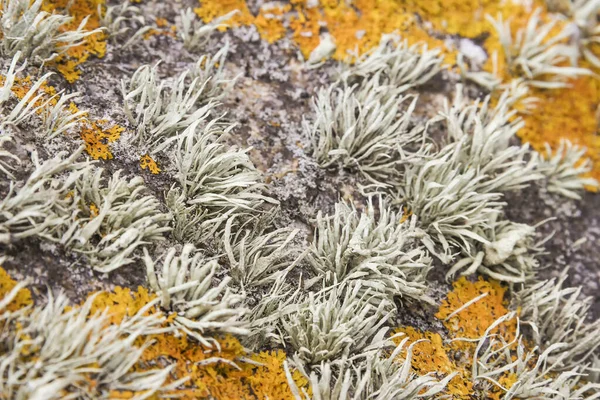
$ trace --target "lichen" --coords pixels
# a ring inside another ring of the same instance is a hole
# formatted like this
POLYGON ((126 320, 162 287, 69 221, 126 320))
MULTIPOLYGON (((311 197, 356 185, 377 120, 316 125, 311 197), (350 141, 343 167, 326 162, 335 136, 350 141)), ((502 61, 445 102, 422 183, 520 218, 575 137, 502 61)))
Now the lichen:
MULTIPOLYGON (((84 141, 87 153, 94 159, 101 159, 108 160, 113 158, 110 144, 116 142, 125 128, 104 119, 97 119, 91 118, 86 111, 79 123, 79 136, 84 141)), ((34 95, 40 95, 34 105, 38 106, 46 102, 51 106, 56 105, 58 100, 56 95, 58 91, 45 80, 34 95)), ((22 78, 17 77, 11 92, 19 99, 23 99, 27 94, 33 85, 33 80, 31 76, 27 76, 22 78)), ((75 114, 79 112, 77 105, 71 101, 64 111, 68 113, 75 114)), ((5 77, 0 77, 2 83, 5 77)), ((44 110, 39 109, 38 114, 44 110)))
POLYGON ((570 82, 572 87, 568 89, 560 89, 548 90, 536 89, 530 94, 538 99, 535 111, 524 115, 525 127, 518 132, 518 136, 524 141, 528 143, 536 150, 542 153, 546 154, 545 143, 549 143, 552 149, 558 149, 562 139, 567 139, 574 144, 586 147, 586 155, 593 163, 592 177, 600 181, 600 136, 598 136, 598 108, 600 104, 600 81, 594 77, 580 77, 570 82))
MULTIPOLYGON (((235 337, 229 335, 217 337, 218 346, 211 348, 203 346, 184 333, 175 334, 170 332, 148 336, 152 343, 144 351, 141 358, 143 362, 135 368, 141 372, 155 365, 175 365, 169 381, 173 382, 185 377, 190 377, 174 394, 186 399, 213 397, 217 399, 235 399, 256 400, 268 398, 286 400, 294 399, 287 383, 283 367, 287 355, 280 350, 250 354, 235 337), (244 357, 254 361, 254 363, 243 362, 244 357)), ((140 287, 135 291, 125 288, 116 287, 113 292, 104 292, 94 295, 92 313, 107 309, 111 323, 118 324, 127 316, 134 315, 154 298, 145 288, 140 287)), ((292 374, 297 385, 308 390, 308 380, 297 371, 292 374)), ((147 313, 162 313, 158 308, 152 308, 147 313)), ((176 314, 167 315, 167 323, 175 318, 176 314)))
MULTIPOLYGON (((104 57, 106 50, 106 41, 107 37, 105 33, 101 32, 88 36, 84 42, 76 46, 71 47, 65 54, 58 57, 51 63, 64 77, 70 84, 80 79, 81 74, 80 66, 92 56, 100 58, 104 57)), ((79 0, 74 2, 69 0, 44 0, 42 10, 50 13, 57 12, 66 14, 72 17, 72 21, 62 27, 65 31, 74 30, 78 27, 85 18, 89 16, 86 26, 86 30, 92 30, 100 28, 100 17, 98 14, 98 9, 105 10, 105 0, 79 0)))
MULTIPOLYGON (((435 316, 443 323, 447 330, 447 337, 443 338, 440 334, 430 331, 422 331, 410 326, 397 328, 394 333, 402 333, 409 338, 409 343, 420 341, 413 349, 413 369, 421 375, 431 373, 447 375, 453 372, 459 372, 448 384, 446 391, 454 399, 470 399, 474 391, 474 385, 471 368, 476 344, 475 340, 483 337, 486 331, 497 319, 509 313, 505 297, 506 287, 493 280, 487 281, 480 277, 475 283, 462 277, 453 283, 453 288, 442 302, 435 316), (455 311, 486 293, 485 297, 481 298, 457 313, 455 311)), ((514 340, 517 330, 516 319, 511 319, 492 332, 501 335, 506 341, 514 340)), ((514 374, 508 373, 501 376, 500 380, 507 389, 516 381, 514 374)), ((487 398, 499 400, 503 392, 493 387, 487 394, 487 398)), ((401 336, 394 340, 398 343, 405 336, 401 336)))
POLYGON ((146 170, 146 169, 151 173, 155 175, 160 173, 161 171, 156 162, 150 155, 146 154, 140 158, 140 167, 142 170, 146 170))
MULTIPOLYGON (((26 288, 21 288, 16 296, 12 301, 6 308, 9 312, 18 310, 29 306, 33 304, 30 290, 26 288)), ((13 280, 9 274, 0 266, 0 299, 4 298, 17 284, 17 281, 13 280)))

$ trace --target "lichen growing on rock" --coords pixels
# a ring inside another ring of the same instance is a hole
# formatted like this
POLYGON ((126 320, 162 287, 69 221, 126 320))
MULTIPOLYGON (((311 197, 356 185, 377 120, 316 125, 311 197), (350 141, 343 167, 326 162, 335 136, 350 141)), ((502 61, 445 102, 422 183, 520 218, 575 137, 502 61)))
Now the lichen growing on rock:
POLYGON ((0 398, 162 398, 319 400, 324 399, 544 398, 589 399, 599 397, 598 254, 600 219, 597 196, 599 163, 597 70, 600 3, 594 0, 550 1, 293 0, 278 3, 258 0, 128 1, 2 0, 0 9, 0 366, 0 398))

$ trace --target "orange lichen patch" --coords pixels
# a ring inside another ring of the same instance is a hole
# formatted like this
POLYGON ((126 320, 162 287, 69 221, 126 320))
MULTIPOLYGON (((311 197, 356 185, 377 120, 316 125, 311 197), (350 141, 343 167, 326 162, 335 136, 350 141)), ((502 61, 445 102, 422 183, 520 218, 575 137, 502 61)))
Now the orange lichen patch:
POLYGON ((148 303, 156 297, 148 292, 146 288, 139 286, 137 292, 127 288, 116 287, 113 292, 101 292, 93 294, 94 298, 90 312, 92 315, 97 312, 102 312, 108 308, 108 314, 109 322, 113 324, 118 324, 122 322, 125 317, 130 317, 134 315, 148 303))
MULTIPOLYGON (((149 30, 143 34, 143 39, 146 40, 150 39, 153 36, 165 36, 175 38, 177 29, 175 25, 167 26, 162 27, 162 22, 160 24, 157 22, 156 24, 157 28, 153 28, 149 30)), ((165 21, 166 24, 166 20, 157 19, 157 21, 165 21)))
MULTIPOLYGON (((136 370, 142 372, 157 366, 165 367, 169 365, 175 366, 170 377, 171 382, 187 377, 190 378, 181 387, 172 394, 184 399, 205 398, 259 400, 267 398, 285 400, 294 398, 288 386, 283 367, 285 356, 283 351, 264 352, 250 355, 237 339, 229 335, 212 338, 219 344, 212 347, 206 347, 184 333, 166 332, 147 336, 138 343, 149 342, 142 355, 139 365, 135 366, 136 370), (242 361, 243 357, 251 359, 259 365, 242 361)), ((125 288, 116 287, 113 292, 103 292, 95 295, 90 313, 108 311, 109 323, 118 324, 126 317, 132 317, 156 297, 141 286, 135 291, 125 288)), ((308 381, 297 371, 292 371, 293 377, 298 387, 308 389, 308 381)), ((156 306, 148 309, 147 314, 164 313, 156 306)), ((165 327, 171 323, 177 315, 173 313, 167 316, 165 327)))
MULTIPOLYGON (((7 305, 6 310, 11 311, 15 311, 31 305, 33 303, 30 290, 26 288, 21 288, 17 293, 16 297, 7 305)), ((0 266, 0 301, 11 292, 17 284, 17 282, 11 278, 9 274, 0 266)))
POLYGON ((119 139, 120 135, 124 130, 122 126, 114 125, 109 128, 101 128, 108 122, 105 120, 100 120, 96 121, 84 120, 84 122, 81 129, 80 136, 83 140, 85 142, 86 150, 93 159, 102 159, 106 160, 114 158, 108 143, 113 143, 119 139))
POLYGON ((164 28, 169 26, 169 24, 167 20, 163 18, 156 18, 155 20, 156 26, 160 28, 164 28))
POLYGON ((140 158, 140 166, 143 170, 147 169, 153 174, 159 174, 161 171, 156 162, 147 154, 140 158))
MULTIPOLYGON (((190 378, 177 393, 185 399, 203 398, 260 400, 268 398, 285 400, 294 398, 288 385, 283 367, 285 356, 284 351, 275 351, 270 353, 248 354, 238 340, 231 336, 217 337, 218 345, 209 349, 183 334, 177 335, 167 333, 149 337, 155 342, 147 348, 142 357, 150 366, 159 360, 168 360, 168 364, 175 364, 172 379, 190 378), (241 357, 246 357, 264 365, 256 365, 242 361, 241 357)), ((293 377, 298 387, 308 389, 308 381, 297 371, 293 371, 293 377)))
MULTIPOLYGON (((245 0, 200 0, 200 7, 194 9, 195 13, 206 23, 210 22, 214 19, 236 10, 239 12, 231 18, 227 23, 233 26, 246 25, 252 24, 254 20, 254 17, 249 10, 245 0)), ((222 31, 225 28, 221 28, 222 31)))
POLYGON ((94 218, 98 216, 99 214, 99 210, 97 206, 93 203, 91 203, 89 207, 89 210, 90 218, 94 218))
POLYGON ((292 0, 289 5, 272 7, 268 9, 262 8, 256 18, 251 14, 244 0, 200 0, 200 7, 194 10, 206 23, 235 9, 240 11, 231 21, 233 26, 255 24, 263 38, 271 43, 285 36, 287 30, 281 17, 286 16, 293 41, 297 44, 304 57, 308 58, 311 53, 320 43, 320 33, 324 28, 331 34, 337 47, 333 59, 345 61, 352 61, 356 55, 362 54, 378 44, 382 34, 396 32, 408 40, 409 44, 423 42, 433 47, 442 49, 448 64, 453 65, 456 59, 456 50, 447 48, 443 40, 433 37, 419 22, 415 15, 406 11, 404 6, 393 0, 357 0, 350 5, 345 1, 332 0, 322 1, 318 7, 311 7, 306 0, 292 0))
POLYGON ((271 7, 263 6, 254 21, 261 37, 269 43, 273 43, 285 36, 287 31, 283 23, 285 14, 292 10, 290 5, 281 6, 275 5, 271 7))
MULTIPOLYGON (((462 277, 452 284, 454 288, 443 302, 435 316, 441 320, 454 338, 476 339, 482 337, 487 329, 499 318, 505 315, 509 312, 505 305, 505 297, 506 288, 496 281, 486 281, 481 277, 475 282, 470 282, 466 277, 462 277), (487 296, 473 303, 447 320, 447 318, 470 301, 487 292, 487 296)), ((507 340, 511 340, 516 328, 516 321, 512 320, 497 327, 493 333, 501 333, 507 340)), ((468 347, 468 342, 457 341, 458 348, 468 347)))
MULTIPOLYGON (((419 341, 413 348, 412 359, 412 366, 416 373, 422 375, 433 373, 439 376, 445 376, 454 372, 460 372, 448 383, 447 392, 457 398, 467 398, 473 391, 473 385, 470 379, 470 371, 464 366, 458 366, 449 356, 449 349, 444 344, 440 335, 432 332, 422 332, 412 327, 403 327, 395 330, 394 333, 404 333, 405 335, 394 339, 395 344, 399 344, 404 338, 408 338, 407 346, 419 341)), ((399 354, 400 359, 405 358, 406 352, 399 354)))
POLYGON ((572 87, 568 89, 549 90, 533 89, 531 95, 538 98, 537 106, 533 112, 522 116, 525 122, 525 127, 518 132, 518 136, 525 142, 529 143, 535 150, 545 154, 544 144, 548 143, 552 149, 557 149, 562 139, 567 139, 574 143, 587 148, 586 156, 593 162, 593 170, 590 175, 600 181, 600 137, 598 133, 598 124, 597 111, 600 104, 600 81, 592 77, 581 77, 570 82, 572 87))
POLYGON ((393 333, 403 333, 404 335, 394 339, 394 343, 398 344, 405 338, 409 339, 407 345, 410 345, 418 341, 422 341, 414 345, 412 354, 413 366, 420 372, 424 372, 437 371, 444 374, 452 372, 454 368, 445 350, 441 336, 439 334, 431 332, 422 332, 412 327, 397 328, 393 333))
POLYGON ((442 50, 447 64, 452 65, 456 62, 456 50, 447 47, 443 40, 436 38, 426 30, 415 15, 406 11, 405 7, 397 1, 387 0, 357 0, 350 5, 343 1, 332 0, 321 2, 322 7, 308 7, 306 0, 294 0, 297 17, 291 19, 290 26, 293 31, 293 38, 306 58, 320 44, 319 33, 323 26, 328 30, 337 46, 333 58, 342 61, 352 62, 355 56, 362 54, 379 44, 382 35, 395 32, 407 40, 409 44, 424 43, 431 48, 435 47, 442 50))
MULTIPOLYGON (((262 366, 255 366, 247 364, 246 370, 250 369, 249 375, 246 379, 249 383, 251 388, 257 399, 270 399, 293 400, 294 398, 289 388, 285 374, 283 364, 286 359, 286 354, 281 350, 266 352, 261 352, 250 357, 253 361, 260 362, 262 366)), ((291 375, 297 387, 302 388, 308 388, 309 381, 298 371, 294 370, 291 375)), ((308 395, 313 394, 308 389, 308 395)))
MULTIPOLYGON (((120 137, 125 128, 118 125, 112 125, 106 120, 91 120, 85 112, 80 123, 80 130, 79 134, 85 143, 86 150, 91 157, 95 159, 112 159, 113 157, 109 144, 117 141, 120 137)), ((58 91, 44 81, 30 101, 39 96, 34 106, 40 106, 44 104, 51 105, 56 105, 58 100, 56 95, 58 91)), ((28 76, 24 78, 17 77, 11 90, 14 95, 19 99, 23 99, 26 95, 33 85, 31 77, 28 76)), ((66 110, 74 114, 80 111, 72 101, 66 110)), ((0 77, 0 84, 4 82, 5 77, 0 77)), ((38 109, 38 114, 44 110, 38 109)))
MULTIPOLYGON (((84 42, 76 46, 70 48, 65 54, 61 55, 52 61, 52 65, 63 75, 68 82, 72 83, 79 79, 81 72, 78 67, 90 58, 91 55, 101 58, 105 55, 106 49, 106 35, 102 32, 98 32, 85 38, 84 42)), ((90 31, 101 27, 98 12, 98 8, 105 9, 105 0, 80 0, 76 1, 68 0, 44 0, 42 7, 43 10, 50 13, 57 12, 72 16, 72 21, 60 28, 64 31, 76 30, 84 19, 89 16, 85 29, 90 31)))
POLYGON ((317 8, 306 9, 296 8, 296 15, 290 19, 290 27, 293 32, 292 38, 299 48, 305 58, 309 57, 311 52, 318 46, 320 42, 319 33, 320 29, 319 22, 319 12, 317 8))
POLYGON ((545 7, 545 2, 541 0, 535 0, 526 6, 526 2, 510 0, 505 1, 491 0, 401 0, 397 2, 405 8, 406 12, 418 14, 424 20, 431 24, 435 31, 471 38, 479 37, 490 32, 490 26, 486 18, 488 14, 494 17, 500 12, 506 18, 510 17, 516 19, 520 18, 522 14, 531 12, 536 7, 545 7))
MULTIPOLYGON (((38 96, 40 97, 35 101, 34 106, 38 107, 44 104, 50 105, 54 105, 57 103, 56 94, 56 89, 49 85, 47 81, 44 81, 28 102, 32 102, 38 96)), ((25 78, 17 77, 15 79, 11 92, 20 100, 24 98, 34 85, 30 76, 23 77, 25 78)), ((0 79, 0 83, 4 84, 5 78, 3 75, 0 79)), ((37 112, 38 114, 42 112, 40 108, 37 112)))
MULTIPOLYGON (((483 337, 487 329, 499 318, 508 313, 504 297, 506 289, 497 281, 487 281, 482 278, 472 283, 464 277, 453 283, 454 288, 440 306, 438 312, 435 316, 443 322, 448 331, 446 339, 434 332, 423 332, 412 327, 400 327, 393 332, 405 334, 393 339, 397 344, 408 337, 408 345, 421 341, 413 346, 412 367, 415 372, 421 375, 432 373, 442 377, 454 372, 458 374, 449 382, 445 393, 454 399, 471 399, 474 392, 474 383, 472 377, 472 363, 476 346, 476 339, 483 337), (479 297, 479 299, 455 315, 454 312, 479 297), (459 339, 474 339, 469 342, 459 339), (487 293, 486 297, 480 297, 483 293, 487 293)), ((504 340, 509 341, 515 338, 517 321, 513 319, 501 324, 493 332, 502 336, 504 340)), ((514 374, 507 372, 499 376, 499 381, 507 389, 517 381, 514 374)), ((499 400, 505 392, 494 386, 485 394, 485 398, 499 400)), ((405 358, 406 352, 399 354, 400 361, 405 358)))

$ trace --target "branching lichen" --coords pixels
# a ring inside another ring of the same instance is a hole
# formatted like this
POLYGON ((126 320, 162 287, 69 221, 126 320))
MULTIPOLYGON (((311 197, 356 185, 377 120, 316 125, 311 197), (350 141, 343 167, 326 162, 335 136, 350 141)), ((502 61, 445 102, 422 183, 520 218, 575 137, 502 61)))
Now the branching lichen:
POLYGON ((88 18, 84 18, 76 30, 64 31, 60 28, 71 22, 74 17, 58 14, 51 14, 41 10, 43 0, 3 0, 0 6, 0 31, 2 35, 0 50, 3 56, 12 57, 20 51, 25 58, 40 64, 47 62, 65 53, 71 48, 79 45, 89 36, 101 32, 100 28, 89 32, 84 29, 88 18))
POLYGON ((164 240, 163 233, 171 231, 167 224, 171 219, 171 215, 160 212, 158 200, 152 195, 143 195, 146 190, 142 177, 136 177, 130 180, 124 179, 119 172, 115 172, 105 185, 103 181, 103 169, 85 172, 77 182, 76 191, 81 197, 81 207, 90 211, 73 223, 81 226, 66 243, 73 246, 76 250, 86 254, 91 265, 99 271, 108 272, 132 262, 136 259, 135 251, 143 245, 156 241, 164 240), (90 204, 96 207, 97 213, 91 211, 90 204))
MULTIPOLYGON (((166 382, 172 367, 136 372, 134 368, 149 343, 144 341, 144 336, 163 331, 162 325, 164 318, 158 315, 144 315, 147 309, 117 324, 109 324, 106 313, 91 313, 93 296, 80 308, 72 308, 64 295, 54 298, 50 292, 48 302, 44 307, 35 307, 29 312, 13 312, 13 318, 4 311, 4 332, 10 336, 4 338, 0 358, 0 390, 2 398, 35 398, 58 399, 65 396, 95 398, 115 397, 124 392, 135 391, 144 392, 149 395, 172 390, 181 382, 169 386, 166 382)), ((18 286, 0 302, 0 311, 13 296, 18 286)))
POLYGON ((237 14, 237 10, 232 11, 211 21, 209 24, 203 24, 202 21, 198 20, 196 15, 191 8, 187 8, 185 11, 181 11, 180 18, 180 24, 178 27, 178 33, 183 42, 185 48, 190 51, 197 51, 203 47, 208 41, 211 35, 215 30, 228 26, 226 23, 233 15, 237 14))
POLYGON ((308 364, 317 364, 323 361, 338 359, 353 354, 359 353, 370 345, 377 346, 382 339, 387 329, 384 325, 391 314, 385 311, 386 303, 382 301, 376 306, 370 304, 371 295, 369 291, 363 292, 360 284, 348 289, 344 292, 336 288, 332 289, 328 292, 316 294, 310 293, 308 299, 303 303, 295 305, 295 311, 282 316, 281 321, 285 342, 289 343, 299 359, 308 364))
POLYGON ((426 45, 417 45, 409 46, 407 41, 402 39, 396 34, 382 35, 380 45, 359 57, 351 68, 343 75, 346 80, 359 77, 367 80, 375 77, 383 84, 392 86, 401 92, 424 84, 441 71, 442 58, 439 50, 429 50, 426 45))
POLYGON ((229 217, 225 226, 223 236, 223 244, 231 271, 232 276, 242 289, 247 289, 275 282, 283 275, 290 271, 302 258, 297 256, 295 261, 291 261, 292 250, 290 244, 299 231, 286 228, 277 229, 270 231, 266 231, 273 221, 272 215, 250 218, 242 227, 236 224, 236 216, 229 217))
POLYGON ((369 290, 372 296, 380 298, 391 303, 398 299, 410 300, 432 301, 426 294, 426 277, 432 260, 418 244, 418 232, 415 227, 416 219, 390 210, 380 197, 377 206, 373 203, 376 199, 371 198, 365 211, 361 213, 354 208, 344 203, 336 203, 334 215, 329 216, 317 215, 315 235, 308 258, 311 266, 322 280, 325 287, 341 284, 362 286, 364 290, 369 290))
POLYGON ((411 126, 411 116, 416 104, 416 97, 402 95, 402 90, 393 86, 379 84, 377 75, 364 86, 333 85, 326 89, 321 89, 312 102, 313 121, 304 120, 304 131, 312 140, 314 156, 323 169, 338 165, 343 167, 356 169, 371 182, 379 186, 387 186, 398 178, 397 166, 423 150, 425 126, 411 126))
POLYGON ((583 157, 586 153, 586 149, 573 144, 567 140, 561 140, 559 147, 554 152, 547 143, 546 146, 546 154, 545 158, 541 160, 538 170, 547 178, 547 188, 549 192, 557 193, 568 198, 579 200, 582 196, 578 193, 582 191, 587 187, 596 188, 600 187, 599 183, 596 179, 584 176, 593 170, 590 160, 583 157))
POLYGON ((577 57, 577 48, 566 43, 572 34, 570 27, 566 24, 557 35, 551 35, 556 26, 558 21, 554 19, 546 23, 541 23, 541 8, 538 8, 530 17, 526 27, 520 28, 514 37, 511 32, 510 20, 505 21, 500 13, 496 19, 489 18, 497 33, 501 42, 506 63, 512 75, 526 77, 530 85, 542 88, 560 88, 568 86, 567 79, 583 75, 591 75, 591 71, 587 69, 563 64, 572 63, 577 57))
POLYGON ((515 293, 515 305, 521 309, 520 317, 525 323, 530 326, 535 344, 540 347, 543 352, 547 353, 548 362, 552 364, 553 371, 568 371, 583 366, 592 359, 594 353, 600 346, 600 321, 591 322, 587 321, 592 302, 592 298, 581 298, 581 288, 564 288, 564 283, 567 277, 566 271, 558 280, 554 279, 537 283, 515 293))
POLYGON ((231 149, 221 142, 224 135, 228 133, 234 126, 224 127, 217 120, 213 120, 207 124, 200 125, 202 121, 195 121, 184 131, 175 137, 175 161, 180 188, 173 187, 167 195, 167 205, 173 208, 177 236, 196 243, 212 239, 213 235, 233 213, 254 213, 266 202, 275 203, 273 199, 261 194, 265 187, 260 174, 249 159, 246 151, 231 149))
POLYGON ((247 334, 248 330, 244 328, 240 318, 246 311, 243 307, 235 307, 243 301, 243 296, 234 294, 228 286, 230 278, 224 278, 217 286, 213 287, 213 280, 219 266, 215 260, 206 261, 201 253, 196 250, 193 245, 186 244, 178 257, 176 248, 172 248, 164 255, 162 271, 159 275, 155 269, 155 263, 149 255, 148 250, 144 249, 146 266, 149 285, 160 297, 160 304, 163 309, 177 313, 173 321, 175 326, 196 339, 205 346, 210 347, 218 343, 206 334, 218 332, 242 335, 247 334))
POLYGON ((219 59, 204 59, 193 69, 185 70, 173 80, 160 80, 158 73, 158 64, 152 67, 145 65, 138 68, 127 83, 121 81, 121 89, 124 101, 124 110, 129 120, 130 124, 136 128, 136 140, 154 153, 163 148, 166 140, 173 137, 176 133, 188 127, 194 122, 208 117, 215 105, 214 101, 217 87, 224 91, 224 82, 228 82, 222 75, 222 69, 216 67, 217 62, 223 62, 227 50, 218 54, 219 59))

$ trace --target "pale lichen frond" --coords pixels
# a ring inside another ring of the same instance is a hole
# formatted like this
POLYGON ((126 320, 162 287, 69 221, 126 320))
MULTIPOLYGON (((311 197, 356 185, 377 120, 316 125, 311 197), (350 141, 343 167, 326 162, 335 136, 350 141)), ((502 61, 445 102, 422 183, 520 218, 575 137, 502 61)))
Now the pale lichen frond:
POLYGON ((310 265, 326 287, 338 284, 362 285, 364 290, 370 290, 373 297, 380 297, 392 303, 397 299, 410 300, 431 301, 427 295, 426 277, 431 265, 431 259, 425 250, 420 247, 416 226, 416 219, 391 210, 381 198, 371 198, 365 211, 361 212, 344 203, 336 203, 333 215, 324 216, 321 212, 317 215, 315 235, 308 257, 310 265))
POLYGON ((16 105, 11 105, 10 110, 7 110, 8 106, 7 102, 11 99, 16 97, 12 92, 13 86, 19 72, 23 71, 27 63, 25 62, 18 69, 16 66, 22 56, 22 52, 16 52, 13 58, 5 79, 3 87, 0 90, 0 127, 4 130, 8 128, 14 128, 29 121, 35 114, 43 111, 50 103, 52 99, 50 98, 40 89, 53 73, 47 73, 35 81, 21 99, 18 99, 16 105))
POLYGON ((225 23, 238 13, 238 10, 232 11, 211 21, 210 23, 204 24, 197 16, 191 8, 187 8, 184 12, 183 9, 180 14, 180 22, 178 25, 178 35, 183 41, 185 48, 190 51, 198 51, 206 44, 215 30, 229 26, 225 23))
POLYGON ((462 271, 460 275, 471 275, 477 272, 500 281, 516 283, 523 283, 532 280, 540 268, 538 256, 545 253, 543 243, 552 236, 540 241, 536 241, 536 232, 535 227, 493 217, 489 222, 489 226, 482 231, 482 235, 488 242, 477 246, 479 249, 476 254, 464 256, 458 260, 446 274, 446 279, 451 279, 457 271, 462 271))
POLYGON ((295 305, 295 310, 282 316, 281 321, 282 329, 285 341, 296 352, 296 356, 306 364, 316 364, 323 361, 339 359, 344 356, 359 353, 372 344, 381 342, 388 329, 384 325, 392 315, 384 310, 388 307, 384 301, 379 302, 378 306, 371 305, 369 301, 371 294, 362 290, 360 285, 356 285, 352 288, 348 288, 345 292, 336 288, 332 289, 327 292, 315 294, 311 293, 305 302, 295 305))
POLYGON ((228 287, 229 277, 223 278, 218 284, 214 284, 216 280, 215 275, 218 271, 219 265, 215 260, 207 261, 199 251, 191 244, 186 244, 178 256, 176 248, 170 248, 162 257, 162 272, 157 272, 155 266, 156 262, 150 257, 148 250, 144 248, 144 259, 150 288, 160 296, 160 304, 163 309, 177 313, 173 323, 178 328, 208 347, 219 344, 211 337, 205 335, 217 333, 227 333, 239 335, 244 335, 249 333, 241 319, 247 310, 238 305, 244 300, 244 296, 236 294, 228 287))
POLYGON ((16 179, 13 173, 16 169, 15 167, 21 164, 21 161, 18 156, 14 155, 10 148, 14 146, 14 137, 9 132, 5 131, 0 134, 0 171, 7 177, 12 180, 16 179))
POLYGON ((157 148, 166 140, 173 137, 178 132, 190 126, 193 122, 207 118, 216 104, 206 94, 205 90, 212 77, 191 77, 192 71, 186 70, 172 80, 161 80, 158 73, 158 65, 153 66, 145 65, 137 69, 128 82, 122 81, 121 86, 124 110, 130 123, 136 130, 135 140, 153 153, 159 152, 157 148))
MULTIPOLYGON (((143 336, 165 332, 162 326, 165 318, 158 314, 146 315, 147 307, 117 324, 109 324, 108 312, 92 314, 91 309, 95 296, 91 296, 82 307, 71 307, 66 297, 62 294, 55 298, 50 292, 47 305, 33 307, 29 313, 21 313, 5 321, 5 338, 0 359, 0 392, 7 398, 30 398, 61 399, 65 397, 82 398, 108 398, 119 392, 137 391, 149 395, 173 391, 182 381, 167 383, 172 367, 154 369, 143 372, 136 372, 134 367, 149 344, 143 336)), ((0 301, 0 307, 6 302, 0 301)))
POLYGON ((508 91, 503 94, 495 107, 490 107, 489 99, 469 105, 463 103, 460 86, 453 107, 446 106, 442 116, 446 124, 449 142, 440 151, 421 161, 409 164, 405 169, 402 184, 397 186, 398 194, 397 203, 405 206, 418 217, 419 226, 424 230, 423 242, 431 252, 447 264, 452 260, 451 253, 455 248, 470 256, 475 256, 477 245, 490 245, 490 240, 485 235, 490 222, 502 213, 504 204, 501 200, 503 191, 520 189, 544 176, 536 171, 536 160, 526 160, 530 153, 528 146, 511 146, 510 141, 516 131, 522 127, 522 122, 514 117, 511 107, 516 98, 508 91))
POLYGON ((546 143, 546 155, 540 157, 542 158, 537 170, 547 178, 547 188, 549 192, 556 193, 569 198, 578 200, 582 199, 580 194, 586 187, 593 188, 598 188, 600 185, 596 179, 584 175, 592 171, 592 161, 585 157, 586 148, 575 145, 567 140, 561 140, 559 147, 555 151, 546 143))
POLYGON ((291 243, 298 233, 298 229, 281 228, 277 229, 269 229, 273 222, 273 214, 271 213, 251 218, 243 224, 235 224, 238 217, 234 215, 228 219, 224 229, 222 242, 227 258, 232 276, 237 284, 243 289, 250 289, 277 281, 279 277, 286 274, 301 261, 302 256, 298 255, 294 256, 294 252, 291 243))
POLYGON ((256 213, 264 203, 276 203, 274 200, 262 194, 265 188, 261 175, 256 169, 248 156, 248 150, 231 149, 222 142, 223 138, 234 126, 224 127, 216 119, 206 124, 200 125, 202 121, 195 121, 184 131, 175 137, 175 162, 177 170, 176 176, 180 187, 174 187, 166 197, 170 198, 167 205, 175 207, 176 235, 194 242, 213 239, 209 236, 217 232, 231 215, 238 213, 256 213), (197 225, 206 221, 206 225, 197 225))
POLYGON ((403 95, 397 88, 387 85, 382 85, 372 78, 367 86, 333 85, 326 89, 321 89, 312 102, 313 121, 304 120, 304 130, 311 139, 313 146, 313 154, 319 164, 324 168, 335 166, 356 169, 372 183, 381 186, 389 186, 391 182, 398 181, 398 166, 422 152, 424 145, 425 126, 412 126, 411 117, 416 105, 416 97, 403 95))
POLYGON ((91 265, 99 271, 108 272, 133 262, 138 256, 134 253, 142 246, 149 243, 164 240, 163 234, 171 230, 168 224, 172 216, 160 211, 160 204, 154 196, 145 193, 147 190, 141 177, 135 177, 129 180, 122 177, 120 171, 115 172, 108 182, 104 183, 102 168, 94 171, 86 171, 77 182, 76 191, 79 195, 84 209, 93 204, 97 209, 97 215, 91 212, 85 217, 81 217, 72 224, 80 226, 69 239, 62 242, 87 255, 91 265))
POLYGON ((417 44, 409 46, 407 41, 402 39, 396 34, 382 35, 380 45, 360 56, 349 70, 342 74, 343 79, 350 80, 358 78, 369 79, 375 77, 383 84, 392 86, 401 92, 425 84, 434 76, 441 71, 443 59, 437 49, 429 50, 426 44, 417 44))
POLYGON ((36 151, 32 153, 32 161, 35 169, 21 186, 12 181, 8 194, 0 202, 0 243, 6 244, 29 237, 41 237, 51 241, 58 242, 71 234, 69 227, 79 212, 74 205, 75 199, 69 195, 75 188, 76 181, 85 173, 91 169, 91 164, 87 162, 76 162, 84 150, 84 146, 67 158, 66 152, 59 153, 55 157, 44 162, 40 162, 36 151))
POLYGON ((119 5, 109 6, 104 10, 100 4, 98 6, 98 14, 100 23, 105 29, 110 39, 116 44, 118 39, 124 38, 132 29, 136 29, 134 33, 129 35, 128 39, 123 43, 122 48, 126 48, 142 40, 145 34, 152 30, 152 26, 147 24, 139 8, 130 4, 129 1, 119 5))
POLYGON ((41 10, 43 0, 2 0, 0 7, 0 31, 2 35, 0 50, 3 56, 12 57, 20 51, 24 57, 37 63, 47 62, 64 53, 72 47, 82 44, 88 36, 101 32, 102 28, 91 31, 84 30, 89 17, 84 18, 76 29, 72 30, 60 29, 73 20, 73 17, 59 14, 51 14, 41 10))
POLYGON ((43 128, 42 134, 46 139, 50 139, 60 135, 70 133, 77 129, 86 116, 87 112, 80 110, 73 112, 68 108, 72 100, 80 97, 81 93, 77 92, 66 94, 62 91, 52 98, 59 97, 55 104, 47 106, 41 109, 43 128))
POLYGON ((535 347, 529 351, 524 344, 524 338, 520 334, 518 328, 513 340, 508 341, 500 334, 492 333, 493 329, 505 321, 515 318, 515 313, 509 313, 496 321, 488 328, 477 344, 472 365, 472 375, 474 383, 480 387, 490 389, 494 387, 503 392, 502 399, 540 398, 549 399, 581 399, 590 400, 598 397, 600 384, 586 382, 584 370, 580 365, 573 365, 560 373, 559 363, 551 354, 561 352, 569 345, 559 342, 555 342, 545 349, 535 347))
POLYGON ((566 270, 558 280, 554 279, 537 283, 515 293, 515 305, 521 309, 520 317, 531 329, 534 341, 547 355, 548 360, 552 363, 555 370, 566 371, 583 366, 592 359, 596 351, 600 346, 600 319, 593 322, 588 321, 590 310, 592 303, 592 298, 581 298, 581 287, 564 288, 564 284, 567 277, 566 270), (552 347, 559 343, 561 347, 552 347))
POLYGON ((334 362, 324 361, 313 367, 309 374, 301 365, 297 365, 298 369, 304 373, 310 379, 312 392, 312 396, 305 392, 301 393, 291 378, 287 361, 284 365, 288 378, 288 382, 296 400, 335 400, 340 399, 363 400, 378 400, 397 399, 402 400, 425 399, 433 399, 442 394, 449 382, 457 373, 449 374, 441 380, 431 374, 419 376, 414 373, 412 367, 412 354, 415 343, 407 345, 408 339, 404 338, 394 349, 391 341, 385 341, 376 347, 369 348, 357 356, 349 358, 344 357, 334 362))
POLYGON ((531 86, 543 88, 560 88, 568 86, 568 79, 583 75, 592 75, 591 70, 574 66, 562 65, 568 62, 574 63, 577 58, 578 49, 567 42, 573 33, 571 25, 567 25, 556 35, 551 35, 559 20, 555 19, 543 24, 541 18, 542 9, 538 8, 530 17, 526 27, 519 29, 514 36, 511 31, 510 19, 505 21, 500 13, 496 20, 488 16, 489 20, 497 32, 503 49, 503 53, 508 67, 513 75, 525 77, 531 86))

